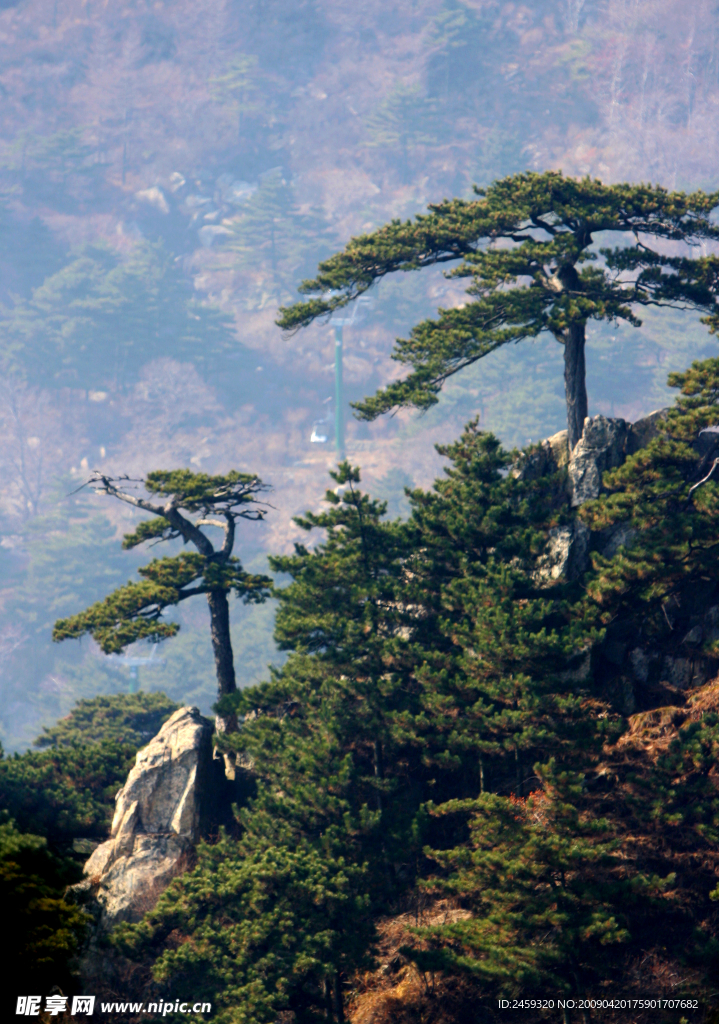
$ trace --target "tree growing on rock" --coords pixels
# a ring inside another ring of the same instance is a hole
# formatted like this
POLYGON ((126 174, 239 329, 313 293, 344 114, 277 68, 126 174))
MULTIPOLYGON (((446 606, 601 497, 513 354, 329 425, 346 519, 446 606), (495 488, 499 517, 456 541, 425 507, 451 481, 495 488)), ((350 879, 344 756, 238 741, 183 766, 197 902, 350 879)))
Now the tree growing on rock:
POLYGON ((714 632, 702 618, 716 604, 719 591, 719 554, 716 543, 719 526, 719 437, 714 426, 719 422, 719 358, 695 362, 686 372, 669 374, 668 383, 682 392, 661 425, 658 435, 648 445, 629 457, 622 466, 604 475, 604 495, 583 505, 579 515, 594 533, 621 529, 626 540, 611 557, 592 553, 593 572, 584 581, 596 620, 627 644, 652 651, 654 656, 676 656, 678 648, 684 658, 716 664, 719 649, 714 632))
POLYGON ((316 278, 302 282, 299 291, 312 297, 280 311, 279 326, 292 332, 351 302, 387 274, 454 262, 459 263, 447 276, 469 279, 468 301, 460 307, 439 310, 439 318, 426 320, 413 328, 408 339, 397 341, 393 358, 412 367, 412 373, 354 406, 361 418, 370 420, 397 406, 431 407, 446 379, 502 346, 549 332, 563 346, 569 444, 572 449, 581 437, 588 410, 585 362, 586 327, 590 320, 623 321, 639 327, 635 307, 659 305, 703 310, 712 329, 717 312, 715 279, 718 261, 714 257, 690 258, 687 245, 719 237, 719 229, 710 218, 719 201, 719 194, 671 192, 659 186, 622 184, 608 185, 588 178, 578 181, 556 172, 517 174, 497 181, 485 190, 474 188, 478 198, 445 200, 410 221, 395 220, 370 234, 351 239, 344 250, 321 263, 316 278))
MULTIPOLYGON (((233 553, 237 519, 263 520, 267 509, 258 497, 268 489, 256 475, 233 471, 221 477, 181 470, 155 470, 138 482, 154 501, 125 489, 128 478, 115 479, 96 472, 90 482, 96 493, 108 495, 151 514, 152 518, 140 522, 134 532, 124 536, 123 547, 128 550, 147 541, 161 542, 181 539, 197 550, 155 560, 140 569, 141 582, 129 582, 79 614, 56 621, 52 634, 55 642, 90 634, 105 653, 119 653, 131 643, 143 639, 157 641, 176 635, 180 624, 161 620, 164 610, 198 595, 206 595, 210 612, 212 643, 220 698, 237 690, 231 641, 228 594, 232 592, 247 603, 265 601, 272 581, 266 576, 248 574, 233 553), (216 547, 206 531, 210 528, 223 530, 222 544, 216 547)), ((235 731, 235 715, 218 715, 217 731, 235 731)))

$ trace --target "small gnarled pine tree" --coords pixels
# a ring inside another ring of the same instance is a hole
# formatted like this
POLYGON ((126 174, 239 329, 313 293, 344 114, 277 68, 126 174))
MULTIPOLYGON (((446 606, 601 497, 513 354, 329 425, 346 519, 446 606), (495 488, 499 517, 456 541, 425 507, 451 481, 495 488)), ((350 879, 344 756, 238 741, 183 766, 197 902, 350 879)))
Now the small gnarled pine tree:
MULTIPOLYGON (((220 698, 237 690, 231 643, 228 594, 232 592, 246 602, 263 602, 268 595, 271 581, 267 576, 247 574, 233 552, 237 519, 263 520, 267 510, 258 496, 268 489, 257 476, 233 471, 221 477, 181 470, 150 472, 144 480, 136 481, 154 501, 124 489, 130 481, 126 478, 115 479, 96 472, 89 483, 97 493, 109 495, 151 514, 151 519, 141 521, 134 532, 124 536, 123 548, 130 549, 146 541, 168 541, 180 538, 197 550, 154 560, 138 570, 142 581, 128 583, 77 615, 56 621, 52 638, 57 641, 91 635, 105 653, 117 653, 140 638, 157 641, 176 635, 180 624, 161 620, 165 609, 195 596, 206 595, 210 611, 212 643, 220 698), (207 533, 207 527, 223 530, 222 545, 216 548, 207 533)), ((235 715, 217 715, 217 732, 233 732, 237 725, 235 715)))

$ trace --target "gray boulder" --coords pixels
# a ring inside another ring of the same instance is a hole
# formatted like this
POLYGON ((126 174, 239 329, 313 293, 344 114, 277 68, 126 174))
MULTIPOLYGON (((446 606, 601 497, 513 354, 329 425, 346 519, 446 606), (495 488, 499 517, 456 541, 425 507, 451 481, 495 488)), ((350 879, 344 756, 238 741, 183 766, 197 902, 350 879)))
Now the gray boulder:
POLYGON ((572 523, 550 529, 546 554, 539 569, 538 577, 549 580, 575 579, 589 567, 589 552, 590 530, 580 521, 575 519, 572 523))
POLYGON ((567 430, 563 430, 540 442, 529 452, 522 452, 511 471, 515 479, 530 480, 554 473, 568 463, 569 457, 567 430))
POLYGON ((653 438, 657 436, 661 427, 666 420, 669 409, 664 408, 650 413, 645 417, 629 425, 626 443, 626 456, 632 455, 648 445, 653 438))
POLYGON ((583 435, 571 454, 568 465, 568 475, 572 506, 577 507, 599 496, 602 488, 602 474, 608 470, 619 467, 625 460, 625 446, 629 430, 628 424, 622 419, 611 419, 600 415, 585 418, 583 435))
POLYGON ((613 558, 622 547, 631 547, 637 532, 625 523, 619 523, 613 527, 599 534, 598 539, 597 548, 602 556, 609 558, 613 558))
POLYGON ((123 788, 118 792, 110 839, 96 849, 85 865, 86 888, 91 888, 100 907, 100 928, 108 929, 121 920, 136 921, 151 907, 172 878, 186 868, 200 834, 206 808, 201 800, 219 766, 212 758, 212 723, 201 716, 198 708, 184 707, 173 714, 153 740, 141 750, 123 788))

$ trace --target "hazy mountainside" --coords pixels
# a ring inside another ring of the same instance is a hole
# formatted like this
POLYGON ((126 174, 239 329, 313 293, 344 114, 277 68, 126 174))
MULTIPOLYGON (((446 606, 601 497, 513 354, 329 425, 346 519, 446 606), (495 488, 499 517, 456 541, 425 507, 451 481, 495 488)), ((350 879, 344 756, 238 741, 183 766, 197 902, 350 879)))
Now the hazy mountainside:
MULTIPOLYGON (((607 180, 649 180, 676 187, 713 187, 719 95, 716 9, 707 3, 547 0, 529 4, 427 0, 352 5, 334 0, 112 4, 66 0, 2 0, 0 16, 0 358, 4 374, 0 403, 2 444, 0 639, 3 652, 2 737, 9 747, 23 744, 79 697, 126 687, 131 666, 102 663, 90 652, 60 653, 49 645, 49 620, 79 608, 129 575, 135 564, 114 538, 133 521, 90 498, 77 517, 64 499, 94 466, 135 476, 157 467, 183 465, 219 472, 232 466, 260 473, 275 489, 269 522, 242 534, 242 558, 253 568, 300 536, 290 516, 319 503, 332 453, 334 336, 325 326, 285 339, 274 325, 277 310, 321 259, 355 234, 515 170, 554 167, 607 180), (309 443, 315 423, 330 437, 325 445, 309 443), (88 557, 99 542, 112 557, 88 557)), ((404 414, 369 425, 347 421, 347 451, 373 492, 401 512, 404 485, 429 483, 440 465, 431 443, 452 439, 475 413, 509 445, 550 434, 564 425, 560 351, 551 340, 541 339, 524 351, 499 352, 450 383, 438 407, 425 417, 404 414)), ((648 315, 642 329, 595 330, 588 351, 590 411, 634 419, 666 402, 666 372, 713 353, 714 342, 688 314, 648 315)), ((393 339, 439 306, 460 304, 463 291, 438 273, 383 282, 364 321, 345 330, 345 400, 358 400, 398 373, 389 356, 393 339)), ((203 625, 188 617, 183 634, 162 652, 167 664, 140 668, 140 681, 208 709, 212 692, 203 625)), ((236 616, 236 650, 244 681, 258 680, 274 651, 268 606, 236 616)))

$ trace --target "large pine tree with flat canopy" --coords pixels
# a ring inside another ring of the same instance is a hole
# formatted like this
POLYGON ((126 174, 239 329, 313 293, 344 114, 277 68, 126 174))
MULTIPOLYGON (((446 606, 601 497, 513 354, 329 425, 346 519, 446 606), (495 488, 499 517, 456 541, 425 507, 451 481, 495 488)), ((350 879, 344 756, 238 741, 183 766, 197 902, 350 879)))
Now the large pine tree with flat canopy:
POLYGON ((719 194, 671 192, 659 186, 623 184, 607 185, 593 179, 574 180, 555 172, 522 173, 499 180, 485 190, 474 188, 478 198, 445 200, 411 221, 395 220, 370 234, 351 239, 344 250, 320 264, 317 276, 299 286, 309 299, 280 310, 279 326, 289 331, 304 327, 354 300, 387 274, 456 262, 448 277, 469 279, 467 302, 414 326, 408 339, 398 339, 392 358, 413 368, 410 374, 354 406, 361 418, 372 419, 397 406, 431 407, 447 378, 502 346, 549 332, 563 347, 569 442, 572 449, 581 437, 588 410, 585 361, 586 326, 590 320, 623 321, 639 327, 636 307, 657 305, 702 310, 712 330, 719 321, 716 299, 719 259, 709 256, 694 258, 690 247, 719 237, 719 229, 710 216, 719 203, 719 194))

